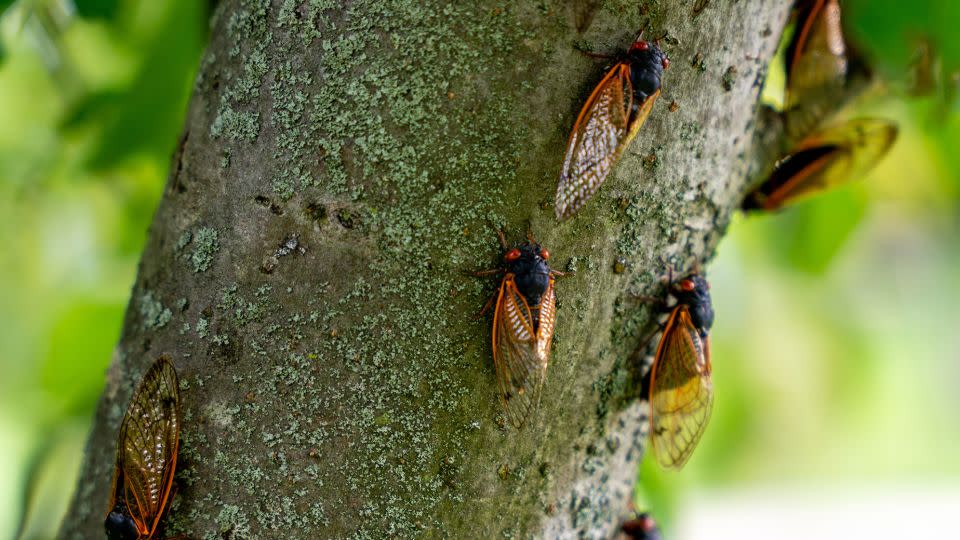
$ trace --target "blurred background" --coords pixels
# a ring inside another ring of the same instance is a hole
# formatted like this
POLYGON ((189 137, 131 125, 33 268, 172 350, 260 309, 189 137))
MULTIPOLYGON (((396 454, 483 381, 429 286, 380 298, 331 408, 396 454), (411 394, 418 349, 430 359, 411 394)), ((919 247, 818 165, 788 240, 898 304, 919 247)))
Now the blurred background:
MULTIPOLYGON (((708 270, 718 316, 712 335, 716 402, 710 426, 685 470, 667 474, 645 461, 635 503, 654 512, 671 540, 774 538, 923 538, 952 529, 953 510, 960 508, 960 317, 960 106, 957 99, 960 63, 960 4, 951 1, 852 0, 843 4, 848 40, 857 44, 888 84, 852 112, 894 119, 900 126, 900 140, 869 177, 771 216, 737 217, 708 270)), ((120 328, 141 248, 163 186, 205 39, 211 3, 194 0, 0 0, 0 235, 6 244, 0 255, 0 485, 0 538, 14 537, 22 519, 25 539, 53 537, 73 487, 89 423, 120 328)), ((782 91, 782 74, 773 70, 766 95, 774 103, 782 91)))

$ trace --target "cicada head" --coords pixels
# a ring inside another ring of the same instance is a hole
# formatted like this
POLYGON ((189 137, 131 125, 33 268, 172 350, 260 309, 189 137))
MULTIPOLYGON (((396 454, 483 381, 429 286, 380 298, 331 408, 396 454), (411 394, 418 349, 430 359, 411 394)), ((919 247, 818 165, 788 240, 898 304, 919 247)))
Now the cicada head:
POLYGON ((709 289, 709 283, 699 274, 694 273, 674 282, 671 287, 671 292, 676 298, 678 304, 688 305, 692 322, 702 337, 706 336, 713 324, 714 314, 709 289))
POLYGON ((658 526, 652 517, 647 513, 642 513, 637 518, 627 521, 622 524, 621 528, 625 535, 631 539, 636 540, 658 540, 662 539, 658 526))
POLYGON ((630 66, 630 76, 637 102, 642 101, 660 89, 663 71, 669 67, 670 62, 668 57, 656 42, 639 39, 633 43, 628 51, 627 56, 630 66))
POLYGON ((125 513, 121 505, 119 505, 110 512, 109 512, 104 522, 104 528, 108 540, 136 540, 141 536, 134 520, 125 513))
POLYGON ((515 246, 506 252, 504 256, 507 271, 513 274, 519 292, 535 305, 549 285, 550 269, 547 263, 550 253, 537 242, 525 242, 515 246))

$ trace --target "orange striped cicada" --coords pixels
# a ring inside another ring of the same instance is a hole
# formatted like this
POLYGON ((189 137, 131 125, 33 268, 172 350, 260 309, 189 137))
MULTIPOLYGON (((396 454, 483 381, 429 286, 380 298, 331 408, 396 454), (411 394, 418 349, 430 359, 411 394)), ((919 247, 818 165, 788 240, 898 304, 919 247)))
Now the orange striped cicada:
POLYGON ((713 400, 712 371, 710 355, 709 330, 712 325, 714 317, 707 281, 695 272, 670 284, 667 301, 658 300, 669 314, 663 326, 662 334, 649 374, 648 394, 651 410, 650 436, 653 453, 663 468, 680 469, 688 460, 704 432, 710 418, 713 400))
POLYGON ((663 540, 658 526, 650 514, 645 512, 632 519, 626 521, 620 526, 623 533, 620 537, 625 540, 663 540))
POLYGON ((609 174, 622 152, 634 138, 650 113, 660 92, 662 72, 669 66, 669 60, 657 43, 643 40, 641 32, 626 54, 609 70, 593 91, 582 108, 570 134, 556 194, 555 207, 557 219, 564 219, 573 216, 597 190, 609 174))
POLYGON ((483 309, 488 310, 491 302, 496 301, 492 334, 492 346, 499 398, 510 423, 517 428, 522 427, 531 412, 538 406, 548 366, 552 339, 554 333, 556 300, 554 288, 555 278, 567 274, 551 269, 548 265, 550 254, 528 234, 528 241, 511 247, 507 242, 502 231, 497 231, 503 251, 503 268, 473 273, 478 276, 503 275, 498 292, 483 309))
POLYGON ((159 357, 143 377, 131 400, 121 425, 118 440, 115 475, 111 492, 110 509, 103 524, 108 540, 154 540, 160 522, 170 501, 170 496, 177 460, 181 420, 179 391, 177 373, 166 355, 159 357))
POLYGON ((795 31, 786 48, 786 84, 784 114, 787 131, 794 141, 801 139, 778 162, 768 178, 746 195, 742 207, 746 210, 774 210, 818 192, 861 177, 885 155, 895 140, 897 133, 896 125, 889 121, 877 119, 856 119, 824 128, 818 128, 838 105, 837 97, 843 95, 852 71, 851 64, 860 65, 849 59, 841 25, 841 13, 837 0, 801 0, 795 8, 795 31))

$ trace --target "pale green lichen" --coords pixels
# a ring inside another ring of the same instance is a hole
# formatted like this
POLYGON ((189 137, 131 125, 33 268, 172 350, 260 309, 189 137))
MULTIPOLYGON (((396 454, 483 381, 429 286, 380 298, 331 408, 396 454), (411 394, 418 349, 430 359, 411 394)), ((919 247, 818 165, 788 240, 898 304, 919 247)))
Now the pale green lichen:
POLYGON ((153 292, 149 290, 142 294, 138 303, 140 316, 145 327, 152 330, 162 328, 168 324, 172 318, 172 314, 171 310, 163 305, 153 292))
POLYGON ((212 262, 215 255, 220 248, 218 231, 211 227, 200 227, 193 236, 193 249, 189 256, 189 260, 193 268, 194 272, 198 273, 206 271, 212 262))

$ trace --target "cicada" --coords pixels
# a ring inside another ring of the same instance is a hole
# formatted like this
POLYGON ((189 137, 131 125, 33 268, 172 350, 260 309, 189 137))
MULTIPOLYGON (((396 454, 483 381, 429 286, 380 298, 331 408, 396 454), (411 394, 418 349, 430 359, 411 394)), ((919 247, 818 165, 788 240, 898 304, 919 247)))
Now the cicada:
POLYGON ((660 91, 662 73, 669 65, 669 59, 656 42, 643 40, 642 32, 627 52, 606 74, 593 91, 580 111, 569 138, 556 194, 555 207, 557 219, 564 219, 573 216, 597 190, 609 174, 622 152, 634 138, 650 113, 660 91))
POLYGON ((865 174, 889 151, 897 135, 896 125, 886 120, 864 118, 820 128, 839 105, 836 101, 843 94, 852 70, 842 30, 838 0, 802 0, 795 8, 796 28, 786 50, 787 74, 784 115, 787 131, 793 144, 775 166, 774 170, 766 180, 747 194, 742 205, 744 210, 775 210, 812 194, 858 178, 865 174))
POLYGON ((898 131, 896 125, 886 120, 862 118, 846 122, 810 136, 802 141, 790 154, 778 161, 773 172, 765 181, 746 196, 742 205, 743 210, 760 210, 771 211, 848 181, 861 177, 869 171, 889 149, 895 141, 898 131))
POLYGON ((491 302, 495 299, 492 345, 499 399, 511 424, 517 428, 522 427, 531 412, 538 406, 548 366, 556 316, 555 278, 567 274, 551 269, 548 264, 550 253, 528 234, 528 241, 511 247, 507 242, 502 231, 497 231, 503 251, 503 268, 473 273, 479 276, 503 274, 498 292, 491 302))
POLYGON ((667 302, 669 315, 663 327, 662 334, 649 375, 649 399, 651 410, 650 431, 652 451, 663 468, 680 469, 687 462, 705 430, 711 414, 713 399, 709 335, 714 317, 707 281, 695 272, 681 279, 671 282, 667 302))
POLYGON ((121 425, 118 440, 115 472, 108 514, 103 522, 108 540, 153 540, 169 502, 177 459, 181 421, 179 387, 176 371, 167 356, 160 356, 143 377, 131 400, 121 425))
POLYGON ((632 540, 661 540, 662 538, 659 528, 654 520, 649 513, 641 513, 635 518, 624 522, 621 526, 625 538, 632 540))

